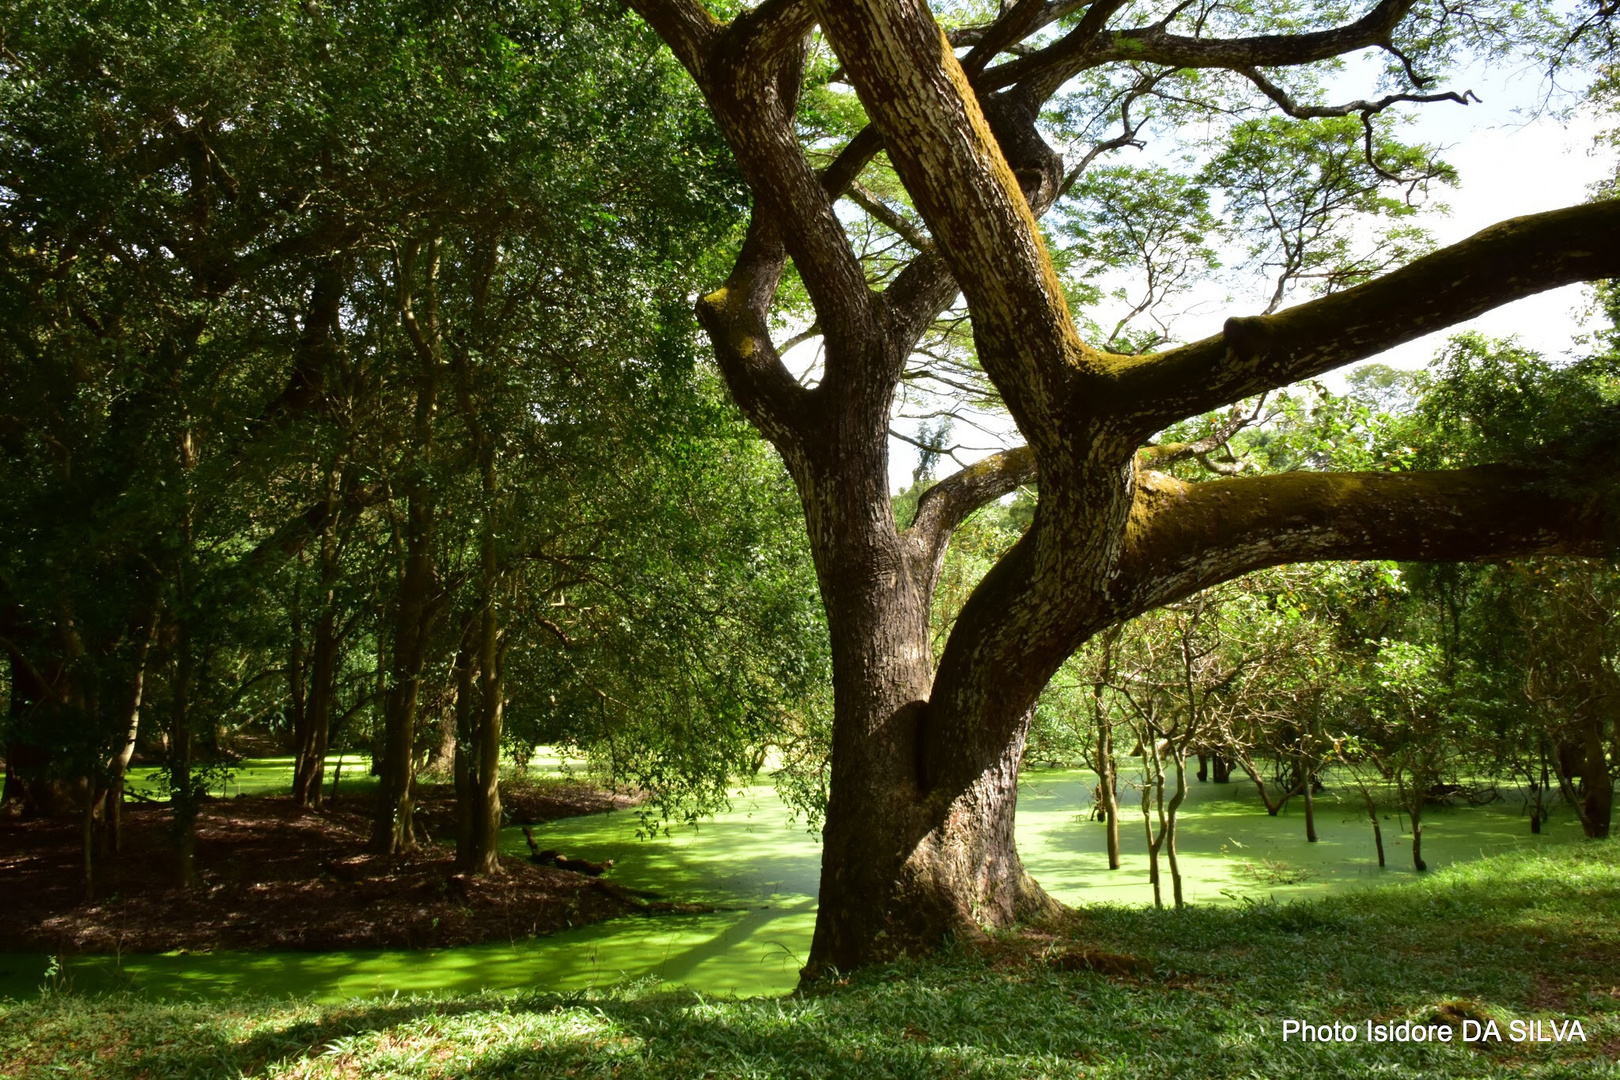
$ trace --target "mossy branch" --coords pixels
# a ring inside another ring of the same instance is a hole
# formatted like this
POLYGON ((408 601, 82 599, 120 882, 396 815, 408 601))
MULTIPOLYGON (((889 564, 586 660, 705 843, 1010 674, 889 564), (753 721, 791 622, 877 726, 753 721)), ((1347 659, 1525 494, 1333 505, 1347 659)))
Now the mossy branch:
MULTIPOLYGON (((1421 561, 1476 561, 1535 555, 1602 556, 1617 548, 1616 520, 1608 496, 1572 490, 1562 479, 1565 469, 1491 465, 1450 471, 1321 473, 1298 472, 1188 484, 1157 472, 1141 471, 1117 578, 1130 593, 1115 600, 1121 619, 1173 601, 1242 574, 1287 563, 1349 559, 1391 559, 1421 561)), ((1612 463, 1583 465, 1593 475, 1612 472, 1612 463)))

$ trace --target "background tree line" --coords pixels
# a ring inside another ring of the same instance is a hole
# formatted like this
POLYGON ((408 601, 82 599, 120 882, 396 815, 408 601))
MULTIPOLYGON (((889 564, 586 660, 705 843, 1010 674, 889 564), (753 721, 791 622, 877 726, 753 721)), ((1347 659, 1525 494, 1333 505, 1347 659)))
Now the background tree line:
MULTIPOLYGON (((1573 814, 1589 838, 1610 836, 1620 751, 1620 638, 1615 622, 1620 580, 1611 561, 1533 558, 1478 564, 1321 563, 1281 568, 1244 576, 1116 627, 1077 652, 1042 697, 1029 740, 1032 760, 1091 768, 1099 775, 1096 813, 1109 829, 1110 864, 1119 867, 1118 828, 1136 816, 1122 801, 1127 779, 1139 792, 1155 886, 1161 848, 1181 903, 1175 859, 1175 817, 1190 779, 1252 782, 1269 813, 1298 797, 1308 840, 1316 841, 1313 797, 1325 775, 1365 807, 1379 864, 1385 864, 1380 812, 1405 815, 1416 868, 1421 869, 1423 809, 1437 801, 1523 798, 1528 830, 1537 833, 1556 805, 1573 814)), ((1175 467, 1190 478, 1214 468, 1264 471, 1459 467, 1483 461, 1514 460, 1578 440, 1620 391, 1613 289, 1599 290, 1609 324, 1583 358, 1556 365, 1512 342, 1459 334, 1425 372, 1371 365, 1352 372, 1345 395, 1309 388, 1198 421, 1176 434, 1187 442, 1211 441, 1209 462, 1190 457, 1175 467)), ((1016 509, 991 514, 977 528, 1006 542, 1016 509)))

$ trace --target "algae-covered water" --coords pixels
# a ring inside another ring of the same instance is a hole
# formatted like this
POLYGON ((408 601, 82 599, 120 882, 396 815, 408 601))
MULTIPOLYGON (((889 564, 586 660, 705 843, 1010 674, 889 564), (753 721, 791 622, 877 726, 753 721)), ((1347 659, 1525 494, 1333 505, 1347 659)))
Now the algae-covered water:
MULTIPOLYGON (((213 953, 74 958, 55 977, 80 989, 127 988, 162 996, 293 993, 328 1000, 433 990, 513 989, 578 990, 631 978, 654 978, 709 993, 747 995, 781 993, 793 988, 813 930, 819 869, 819 843, 790 817, 768 782, 736 788, 730 812, 644 839, 638 813, 623 811, 565 820, 534 828, 539 844, 597 860, 613 858, 615 881, 674 899, 706 901, 724 909, 708 914, 629 917, 535 938, 431 951, 363 950, 317 953, 213 953)), ((1317 799, 1318 844, 1306 844, 1299 799, 1277 817, 1266 816, 1251 785, 1194 784, 1181 816, 1180 849, 1187 898, 1192 903, 1227 904, 1308 897, 1413 876, 1408 837, 1392 814, 1383 824, 1389 867, 1376 867, 1369 826, 1350 791, 1330 788, 1317 799)), ((1017 826, 1020 850, 1031 873, 1056 897, 1068 903, 1150 904, 1145 839, 1133 792, 1121 791, 1123 867, 1107 870, 1103 826, 1086 818, 1094 776, 1085 771, 1031 771, 1021 780, 1017 826)), ((1571 815, 1558 815, 1535 837, 1512 796, 1492 805, 1431 810, 1425 817, 1424 854, 1431 869, 1521 845, 1568 842, 1581 834, 1571 815)), ((0 996, 30 994, 44 981, 48 959, 0 953, 0 996)), ((247 764, 232 783, 242 794, 285 789, 289 762, 272 759, 247 764)), ((504 849, 521 856, 528 849, 517 827, 503 833, 504 849)), ((553 772, 561 763, 548 758, 539 766, 553 772)), ((365 768, 354 768, 356 786, 365 780, 365 768)))

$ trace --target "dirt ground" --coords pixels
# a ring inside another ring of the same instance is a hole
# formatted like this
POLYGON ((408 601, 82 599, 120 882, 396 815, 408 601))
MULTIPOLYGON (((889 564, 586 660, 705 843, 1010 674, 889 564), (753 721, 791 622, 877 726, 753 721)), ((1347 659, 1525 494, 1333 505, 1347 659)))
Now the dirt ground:
MULTIPOLYGON (((604 919, 648 906, 611 882, 503 856, 501 877, 476 879, 456 872, 451 844, 431 843, 413 856, 387 858, 365 854, 371 796, 352 794, 317 813, 299 812, 288 796, 250 796, 205 802, 198 822, 197 859, 200 883, 190 892, 177 888, 169 812, 164 806, 129 804, 125 810, 125 852, 104 864, 94 901, 85 902, 79 829, 76 820, 0 818, 0 950, 64 953, 236 949, 426 948, 521 938, 604 919)), ((503 805, 513 823, 541 822, 628 805, 631 801, 576 784, 502 790, 503 805)), ((452 832, 454 811, 447 789, 427 787, 418 802, 418 825, 436 837, 452 832)))

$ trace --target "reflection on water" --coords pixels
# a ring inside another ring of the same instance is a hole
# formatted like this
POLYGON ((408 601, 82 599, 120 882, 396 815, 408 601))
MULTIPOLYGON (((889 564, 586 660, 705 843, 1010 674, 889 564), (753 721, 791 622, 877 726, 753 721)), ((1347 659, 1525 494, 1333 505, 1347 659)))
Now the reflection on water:
MULTIPOLYGON (((441 950, 132 955, 74 960, 66 973, 77 989, 130 988, 161 996, 266 993, 312 995, 325 1001, 400 992, 522 988, 565 992, 632 978, 652 977, 709 993, 766 994, 790 991, 810 945, 819 870, 819 847, 765 784, 738 789, 730 812, 649 840, 638 838, 639 817, 632 810, 565 820, 534 828, 537 843, 595 860, 615 859, 614 880, 674 899, 707 901, 724 909, 710 914, 629 917, 537 938, 441 950)), ((1318 844, 1306 844, 1299 799, 1276 818, 1265 815, 1250 784, 1194 784, 1182 811, 1179 847, 1189 902, 1211 903, 1308 896, 1412 876, 1409 840, 1393 818, 1383 823, 1389 868, 1376 868, 1369 826, 1349 791, 1328 790, 1317 801, 1318 844)), ((1123 867, 1107 871, 1103 825, 1085 819, 1095 777, 1079 770, 1029 773, 1020 784, 1018 843, 1029 870, 1052 894, 1069 903, 1151 903, 1145 841, 1134 791, 1121 791, 1123 867)), ((1581 834, 1574 821, 1556 817, 1539 837, 1532 836, 1515 800, 1487 807, 1433 810, 1425 819, 1424 854, 1431 868, 1520 845, 1561 842, 1581 834)), ((29 995, 41 984, 46 962, 42 957, 0 955, 0 995, 29 995)), ((242 786, 267 791, 283 764, 253 762, 242 786)), ((526 855, 522 833, 514 827, 502 834, 505 851, 526 855)))

